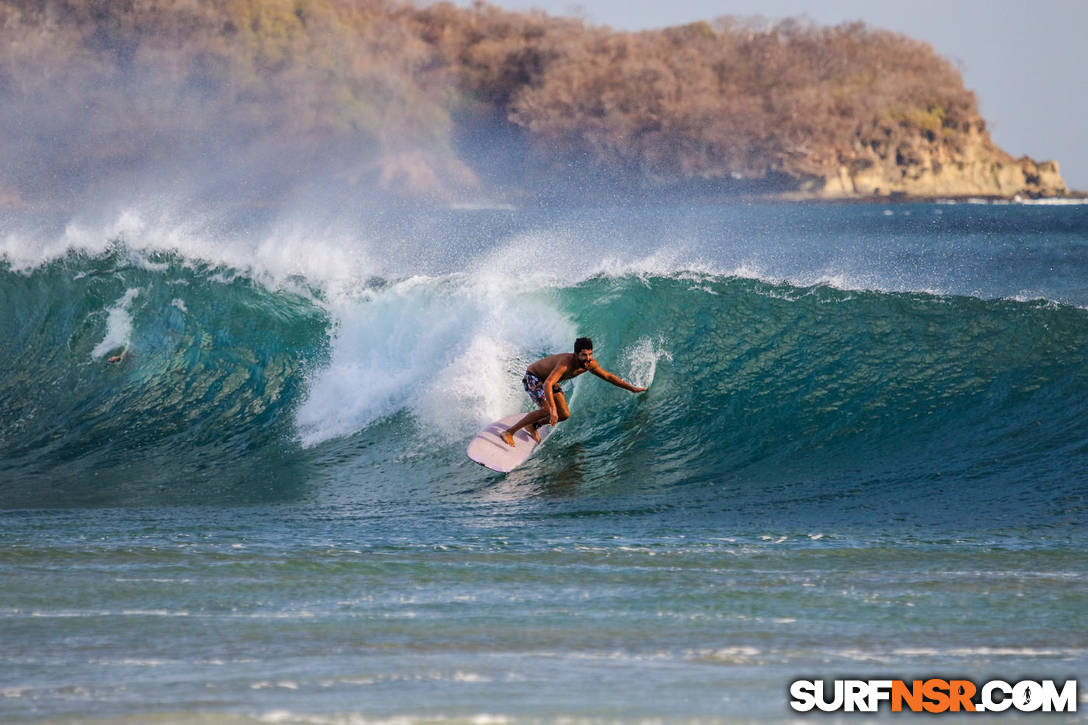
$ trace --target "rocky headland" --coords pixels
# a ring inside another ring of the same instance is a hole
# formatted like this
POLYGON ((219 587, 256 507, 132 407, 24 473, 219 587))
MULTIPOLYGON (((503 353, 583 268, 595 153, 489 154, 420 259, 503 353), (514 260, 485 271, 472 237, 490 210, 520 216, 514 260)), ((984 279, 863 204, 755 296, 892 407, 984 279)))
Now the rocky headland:
POLYGON ((72 204, 106 188, 113 194, 185 189, 191 197, 273 205, 282 198, 334 188, 364 198, 456 202, 484 198, 522 203, 558 199, 758 196, 787 199, 866 199, 963 197, 1034 198, 1069 195, 1055 162, 1013 158, 996 146, 959 71, 924 42, 857 23, 833 27, 727 18, 635 34, 541 13, 507 12, 481 2, 467 8, 446 3, 416 5, 377 0, 0 0, 0 209, 72 204))

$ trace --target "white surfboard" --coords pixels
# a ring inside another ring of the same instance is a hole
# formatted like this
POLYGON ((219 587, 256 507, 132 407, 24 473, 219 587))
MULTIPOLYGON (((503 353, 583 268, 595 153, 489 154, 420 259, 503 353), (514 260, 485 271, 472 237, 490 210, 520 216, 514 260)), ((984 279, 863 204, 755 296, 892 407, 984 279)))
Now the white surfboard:
POLYGON ((553 427, 548 425, 541 426, 538 431, 541 440, 540 444, 536 443, 525 429, 519 430, 514 437, 516 446, 511 447, 500 438, 500 434, 520 420, 525 414, 519 413, 507 416, 490 424, 469 443, 466 453, 470 459, 494 471, 507 473, 526 461, 552 432, 553 427))

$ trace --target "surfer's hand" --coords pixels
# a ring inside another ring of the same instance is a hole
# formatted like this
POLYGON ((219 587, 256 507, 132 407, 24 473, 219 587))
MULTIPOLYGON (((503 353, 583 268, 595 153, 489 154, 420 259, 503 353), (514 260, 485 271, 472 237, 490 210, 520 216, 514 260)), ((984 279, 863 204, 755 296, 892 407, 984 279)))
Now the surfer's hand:
POLYGON ((552 410, 549 415, 549 425, 553 426, 557 424, 558 418, 558 414, 556 410, 552 410))
POLYGON ((646 387, 632 387, 631 392, 635 393, 639 393, 644 392, 649 388, 646 387))

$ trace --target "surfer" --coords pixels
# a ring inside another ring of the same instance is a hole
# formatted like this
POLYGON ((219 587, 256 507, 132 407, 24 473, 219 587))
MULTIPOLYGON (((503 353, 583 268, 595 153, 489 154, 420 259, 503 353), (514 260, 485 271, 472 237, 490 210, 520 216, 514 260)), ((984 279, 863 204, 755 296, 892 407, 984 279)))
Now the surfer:
POLYGON ((535 362, 529 366, 523 379, 524 388, 539 409, 529 413, 513 426, 501 434, 503 441, 511 446, 515 446, 514 435, 522 428, 526 428, 535 441, 540 441, 537 429, 547 419, 547 425, 554 425, 569 418, 570 412, 560 383, 578 376, 587 371, 614 385, 636 393, 644 392, 647 388, 634 386, 615 375, 603 369, 593 357, 593 344, 590 338, 582 337, 575 341, 573 353, 562 353, 550 355, 535 362))

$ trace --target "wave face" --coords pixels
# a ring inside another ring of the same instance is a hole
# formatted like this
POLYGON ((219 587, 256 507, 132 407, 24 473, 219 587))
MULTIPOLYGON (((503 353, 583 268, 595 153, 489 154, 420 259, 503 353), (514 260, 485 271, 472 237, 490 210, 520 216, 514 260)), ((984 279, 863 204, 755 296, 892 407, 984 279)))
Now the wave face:
POLYGON ((62 505, 170 499, 236 498, 239 484, 274 487, 289 474, 291 423, 283 414, 302 391, 306 366, 323 352, 327 320, 322 311, 301 295, 270 291, 250 279, 227 270, 189 264, 175 255, 136 257, 117 249, 100 255, 71 254, 27 273, 0 271, 5 317, 0 362, 7 372, 0 383, 0 401, 3 496, 8 505, 62 505), (124 355, 121 363, 107 363, 114 355, 124 355))
POLYGON ((659 485, 705 482, 716 496, 726 490, 755 506, 767 503, 835 511, 847 506, 907 517, 939 502, 947 513, 930 512, 926 517, 1006 510, 1011 503, 1021 515, 1061 512, 1063 495, 1080 501, 1086 449, 1088 313, 1047 303, 792 286, 738 278, 636 279, 591 282, 569 291, 573 306, 587 310, 582 328, 609 330, 617 346, 625 336, 656 339, 669 358, 660 360, 651 396, 640 404, 623 406, 608 390, 592 389, 606 415, 585 428, 585 444, 600 450, 602 459, 618 458, 627 476, 645 469, 659 485))
MULTIPOLYGON (((784 517, 800 520, 974 522, 1061 525, 1083 518, 1088 466, 1088 312, 1065 299, 989 296, 868 281, 889 274, 847 275, 861 284, 844 284, 825 262, 806 275, 796 255, 780 254, 785 273, 745 250, 703 250, 700 258, 642 248, 576 269, 558 253, 561 275, 524 263, 538 237, 516 236, 453 270, 376 276, 356 270, 349 283, 288 274, 271 281, 257 270, 123 245, 64 253, 33 266, 0 270, 4 307, 0 412, 0 490, 5 508, 312 499, 371 504, 484 501, 552 496, 632 511, 675 509, 691 516, 784 517), (637 397, 585 375, 570 385, 573 416, 529 466, 505 478, 491 476, 465 459, 462 449, 473 432, 488 421, 527 406, 519 375, 536 356, 565 349, 582 333, 593 336, 603 367, 651 390, 637 397)), ((1061 298, 1077 294, 1074 282, 1060 281, 1061 298)))

